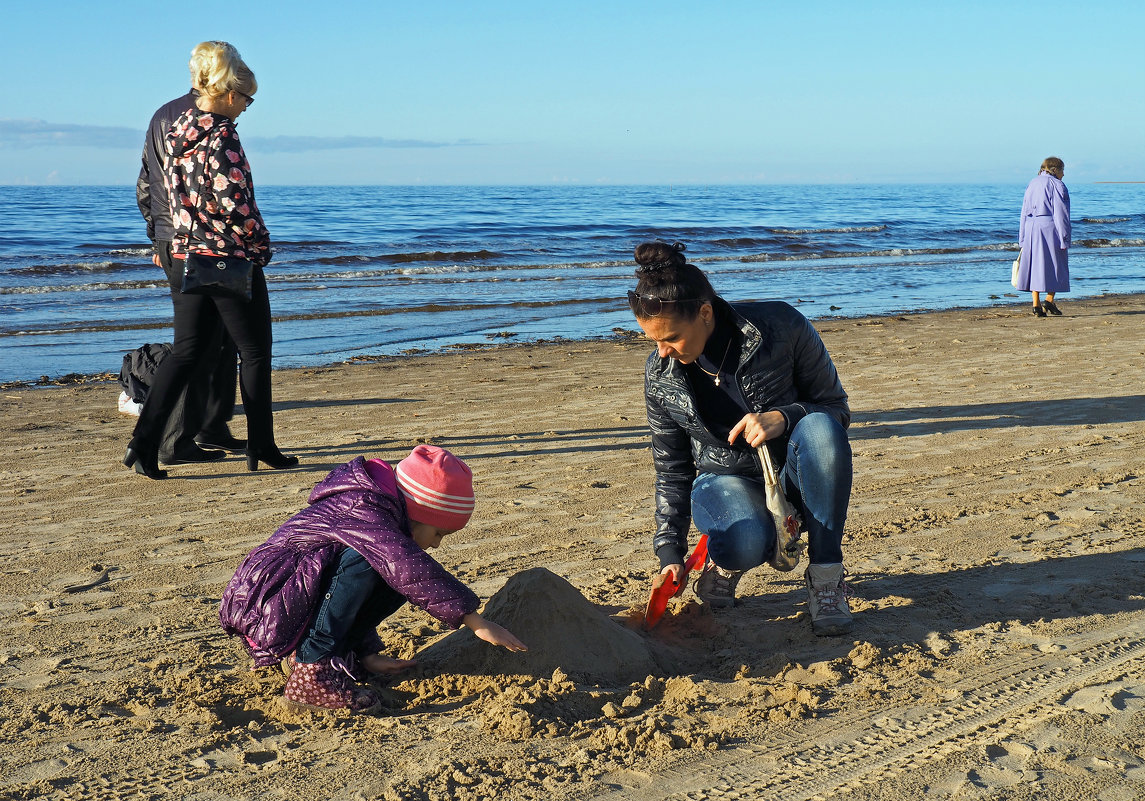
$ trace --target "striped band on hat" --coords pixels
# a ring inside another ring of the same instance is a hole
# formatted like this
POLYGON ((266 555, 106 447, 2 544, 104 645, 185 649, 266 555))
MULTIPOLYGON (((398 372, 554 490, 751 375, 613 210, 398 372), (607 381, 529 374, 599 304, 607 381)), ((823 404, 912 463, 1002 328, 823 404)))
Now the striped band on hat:
POLYGON ((449 513, 470 515, 473 511, 475 506, 475 495, 462 496, 446 494, 420 483, 408 476, 400 463, 395 470, 400 488, 406 497, 421 506, 430 508, 449 513))
POLYGON ((471 471, 463 461, 444 449, 426 444, 419 444, 395 468, 396 480, 406 503, 408 517, 411 521, 427 524, 443 530, 454 531, 464 528, 473 513, 475 501, 471 471))

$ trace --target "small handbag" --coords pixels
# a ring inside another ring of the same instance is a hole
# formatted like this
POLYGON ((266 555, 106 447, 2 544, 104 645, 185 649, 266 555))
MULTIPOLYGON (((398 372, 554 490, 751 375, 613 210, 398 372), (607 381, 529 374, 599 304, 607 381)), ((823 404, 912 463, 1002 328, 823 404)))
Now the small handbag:
MULTIPOLYGON (((181 290, 182 294, 191 294, 230 298, 247 302, 252 299, 253 262, 246 258, 219 256, 206 254, 188 253, 184 262, 184 269, 181 290)), ((195 216, 192 216, 191 229, 189 233, 193 233, 195 216)))
POLYGON ((252 296, 253 264, 249 259, 189 253, 184 261, 184 271, 181 289, 182 294, 196 294, 230 298, 249 302, 252 296))
POLYGON ((1016 288, 1019 286, 1019 278, 1021 258, 1021 250, 1019 250, 1018 257, 1012 262, 1011 281, 1011 285, 1016 288))
POLYGON ((801 545, 799 538, 802 520, 795 508, 787 498, 781 487, 766 444, 761 444, 758 449, 765 480, 765 498, 767 507, 772 516, 776 531, 776 550, 768 562, 772 567, 783 572, 788 572, 794 569, 799 561, 801 545))

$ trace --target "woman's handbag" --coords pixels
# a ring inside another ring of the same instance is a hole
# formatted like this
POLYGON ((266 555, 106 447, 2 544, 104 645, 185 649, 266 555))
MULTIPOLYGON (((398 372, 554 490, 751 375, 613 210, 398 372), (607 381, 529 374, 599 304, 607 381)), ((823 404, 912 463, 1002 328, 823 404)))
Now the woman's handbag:
POLYGON ((766 504, 775 524, 776 534, 776 549, 768 563, 777 570, 787 572, 795 568, 799 560, 801 545, 799 538, 802 521, 797 511, 786 497, 780 484, 766 444, 761 444, 758 449, 765 480, 765 494, 766 504))
POLYGON ((1019 279, 1021 256, 1021 250, 1019 250, 1018 257, 1013 262, 1011 276, 1011 285, 1016 288, 1019 286, 1019 279))
POLYGON ((228 257, 189 253, 184 261, 184 271, 181 290, 182 294, 197 294, 231 298, 249 302, 252 296, 253 262, 247 259, 235 257, 228 257))
MULTIPOLYGON (((253 262, 244 258, 219 256, 194 253, 188 253, 185 259, 181 292, 185 294, 204 295, 229 298, 248 302, 252 299, 253 262)), ((191 218, 188 244, 194 229, 197 212, 191 218)))

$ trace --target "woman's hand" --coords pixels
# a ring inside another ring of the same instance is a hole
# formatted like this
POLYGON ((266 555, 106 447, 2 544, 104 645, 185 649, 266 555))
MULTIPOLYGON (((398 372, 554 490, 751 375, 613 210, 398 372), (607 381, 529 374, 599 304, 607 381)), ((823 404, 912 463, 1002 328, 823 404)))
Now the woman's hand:
POLYGON ((728 440, 729 444, 733 444, 738 436, 742 433, 746 442, 753 447, 758 447, 768 440, 782 436, 786 429, 786 420, 781 412, 773 410, 762 413, 752 413, 745 416, 730 430, 728 440))
POLYGON ((501 626, 485 619, 474 611, 465 616, 462 620, 463 624, 470 628, 477 637, 491 644, 503 647, 513 652, 523 652, 528 650, 526 646, 510 632, 501 626))
POLYGON ((675 597, 682 593, 684 586, 680 583, 680 578, 683 568, 683 564, 672 564, 664 566, 656 580, 654 578, 653 589, 657 589, 667 581, 671 581, 677 588, 672 597, 675 597))

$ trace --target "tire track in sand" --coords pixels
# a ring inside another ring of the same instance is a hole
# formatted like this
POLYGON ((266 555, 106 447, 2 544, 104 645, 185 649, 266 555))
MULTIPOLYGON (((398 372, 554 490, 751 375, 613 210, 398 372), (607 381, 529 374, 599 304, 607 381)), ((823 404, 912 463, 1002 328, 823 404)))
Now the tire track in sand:
POLYGON ((802 800, 828 797, 838 792, 889 779, 941 757, 981 744, 991 744, 1007 733, 1047 719, 1063 710, 1054 701, 1069 692, 1106 681, 1110 674, 1130 675, 1145 681, 1145 616, 1139 615, 1129 627, 1082 633, 1059 643, 1065 651, 1029 654, 984 665, 973 677, 953 683, 948 689, 959 698, 944 706, 923 702, 877 710, 853 711, 826 719, 811 720, 731 752, 680 760, 670 769, 645 778, 637 786, 614 784, 612 790, 583 798, 634 801, 715 801, 733 798, 802 800))

